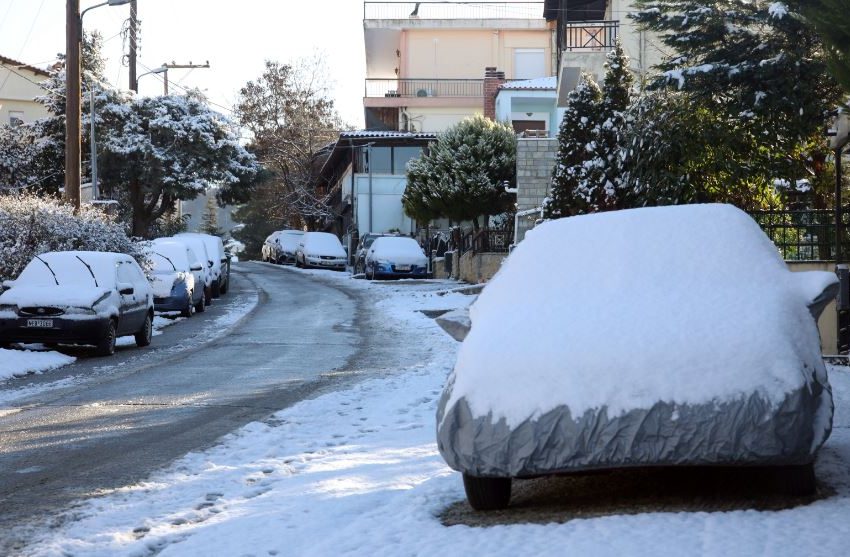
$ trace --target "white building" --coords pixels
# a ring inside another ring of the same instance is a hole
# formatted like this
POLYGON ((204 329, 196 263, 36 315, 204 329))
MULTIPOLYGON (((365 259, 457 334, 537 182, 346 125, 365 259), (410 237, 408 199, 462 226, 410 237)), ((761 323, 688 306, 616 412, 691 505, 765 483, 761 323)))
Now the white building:
POLYGON ((0 125, 8 124, 13 125, 30 122, 49 115, 45 107, 34 100, 37 96, 45 95, 45 91, 39 84, 49 77, 48 72, 4 56, 0 55, 0 125))

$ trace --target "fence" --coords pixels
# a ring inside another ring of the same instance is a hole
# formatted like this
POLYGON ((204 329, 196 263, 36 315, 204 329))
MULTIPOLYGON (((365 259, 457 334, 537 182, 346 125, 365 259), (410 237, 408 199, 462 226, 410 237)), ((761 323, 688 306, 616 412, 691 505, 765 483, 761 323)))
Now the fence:
POLYGON ((544 2, 388 2, 364 2, 364 20, 394 20, 415 18, 424 19, 543 19, 544 2))
POLYGON ((484 96, 483 85, 483 79, 428 79, 399 78, 395 79, 365 79, 365 97, 400 97, 404 98, 419 97, 468 97, 475 98, 484 96))
MULTIPOLYGON (((837 250, 834 210, 761 210, 748 212, 776 246, 784 260, 791 261, 837 261, 839 257, 837 250)), ((845 259, 850 253, 850 237, 847 232, 850 225, 850 206, 842 211, 842 223, 844 231, 841 238, 841 254, 845 259)))
POLYGON ((573 22, 559 21, 557 36, 559 50, 580 52, 607 51, 614 48, 619 31, 619 21, 593 21, 573 22))

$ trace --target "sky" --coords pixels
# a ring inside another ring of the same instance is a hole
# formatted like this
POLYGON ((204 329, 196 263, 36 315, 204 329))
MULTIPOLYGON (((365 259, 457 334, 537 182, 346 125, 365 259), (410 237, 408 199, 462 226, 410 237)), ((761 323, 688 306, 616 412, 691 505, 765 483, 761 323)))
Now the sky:
MULTIPOLYGON (((166 63, 210 63, 210 69, 169 70, 170 92, 180 92, 179 86, 198 88, 204 91, 215 108, 227 114, 235 103, 240 88, 248 81, 260 77, 266 60, 285 62, 318 54, 326 59, 332 96, 343 119, 357 129, 363 126, 362 98, 365 75, 365 59, 362 20, 364 2, 357 0, 138 0, 141 35, 138 74, 166 63)), ((36 66, 45 67, 65 49, 65 0, 0 0, 0 54, 36 66)), ((128 89, 128 68, 120 63, 127 48, 121 34, 123 22, 129 17, 129 5, 96 8, 84 16, 85 31, 99 30, 105 39, 104 54, 108 59, 107 79, 115 85, 128 89)), ((139 93, 143 95, 161 94, 163 85, 159 75, 152 74, 139 78, 139 93)), ((106 0, 81 0, 82 10, 106 0)))

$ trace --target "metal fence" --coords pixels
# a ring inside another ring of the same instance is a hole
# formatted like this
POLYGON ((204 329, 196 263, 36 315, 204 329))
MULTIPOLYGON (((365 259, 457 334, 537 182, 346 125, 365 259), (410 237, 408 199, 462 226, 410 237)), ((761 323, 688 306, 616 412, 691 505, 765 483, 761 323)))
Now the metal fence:
POLYGON ((619 31, 619 21, 591 21, 573 22, 559 21, 557 39, 560 51, 590 52, 597 51, 607 51, 614 48, 619 31))
MULTIPOLYGON (((834 210, 760 210, 748 212, 776 246, 784 260, 792 261, 838 261, 834 210)), ((850 237, 847 232, 850 225, 850 206, 842 211, 842 223, 844 231, 841 238, 841 254, 845 259, 850 253, 850 237)))
POLYGON ((364 2, 364 19, 383 20, 416 19, 543 19, 544 2, 448 2, 440 1, 434 2, 424 1, 422 2, 364 2))
POLYGON ((365 97, 400 97, 404 98, 419 97, 483 97, 483 79, 426 79, 398 78, 396 79, 365 79, 365 97))

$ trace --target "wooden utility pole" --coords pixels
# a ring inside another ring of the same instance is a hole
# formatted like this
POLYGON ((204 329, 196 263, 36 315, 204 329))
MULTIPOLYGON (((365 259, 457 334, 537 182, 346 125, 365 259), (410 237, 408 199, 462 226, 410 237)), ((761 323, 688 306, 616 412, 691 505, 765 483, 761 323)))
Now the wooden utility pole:
POLYGON ((164 95, 168 96, 169 92, 168 69, 187 69, 210 68, 209 62, 208 61, 203 64, 194 64, 191 62, 188 64, 177 64, 173 62, 169 64, 167 63, 162 64, 162 67, 167 69, 163 73, 164 91, 164 95))
POLYGON ((130 7, 129 50, 128 62, 129 68, 129 88, 138 93, 137 64, 137 35, 138 23, 137 0, 131 0, 130 7))
POLYGON ((66 105, 65 109, 66 121, 65 162, 65 199, 74 206, 75 212, 79 213, 81 205, 81 62, 81 25, 79 0, 66 0, 66 105))

